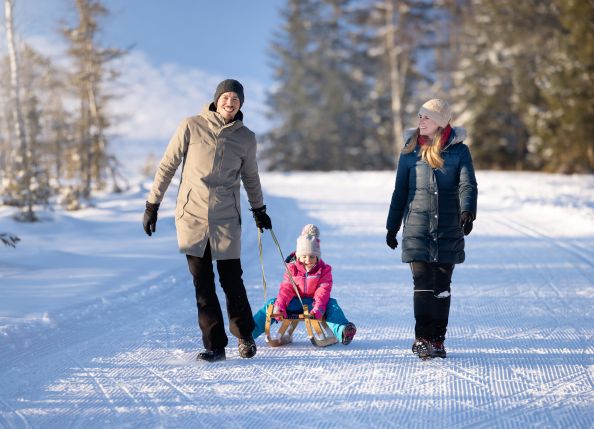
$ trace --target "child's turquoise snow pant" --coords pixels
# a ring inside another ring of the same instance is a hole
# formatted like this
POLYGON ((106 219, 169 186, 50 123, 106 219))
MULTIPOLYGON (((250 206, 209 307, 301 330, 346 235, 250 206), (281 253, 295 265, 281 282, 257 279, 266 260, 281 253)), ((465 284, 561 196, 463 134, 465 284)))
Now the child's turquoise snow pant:
MULTIPOLYGON (((325 314, 324 314, 326 322, 339 341, 342 341, 342 334, 347 323, 349 323, 338 303, 335 299, 330 298, 327 305, 325 314)), ((274 304, 277 298, 272 298, 266 302, 266 303, 253 317, 255 323, 255 327, 252 334, 255 339, 265 331, 266 313, 266 309, 269 304, 274 304)), ((302 307, 299 299, 294 297, 288 305, 287 312, 302 313, 302 307)), ((310 310, 312 309, 313 298, 303 298, 303 303, 307 305, 310 310)), ((276 323, 276 320, 272 319, 271 323, 276 323)))

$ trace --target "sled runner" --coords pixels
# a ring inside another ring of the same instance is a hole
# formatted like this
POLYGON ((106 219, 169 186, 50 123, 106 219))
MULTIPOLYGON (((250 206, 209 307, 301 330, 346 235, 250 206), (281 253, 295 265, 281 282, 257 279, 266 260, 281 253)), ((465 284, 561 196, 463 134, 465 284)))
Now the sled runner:
POLYGON ((320 347, 324 347, 336 344, 338 340, 324 320, 317 320, 310 315, 307 305, 303 304, 303 313, 289 313, 287 319, 278 313, 273 313, 273 305, 269 304, 266 311, 266 322, 265 326, 266 342, 272 347, 277 347, 292 343, 292 336, 299 322, 304 322, 307 331, 308 337, 314 346, 320 347), (271 336, 270 329, 273 318, 278 319, 281 325, 278 330, 277 334, 274 338, 271 336))
MULTIPOLYGON (((307 331, 308 337, 314 346, 320 347, 324 347, 332 345, 338 342, 337 338, 327 324, 325 320, 319 320, 310 315, 308 307, 302 300, 297 287, 287 267, 287 264, 277 239, 272 229, 269 230, 278 250, 286 270, 290 278, 297 297, 300 301, 303 309, 303 313, 295 313, 289 312, 286 319, 281 314, 273 313, 273 304, 267 305, 265 328, 266 342, 272 347, 277 347, 288 344, 292 342, 292 336, 299 322, 304 322, 307 331), (271 336, 270 330, 272 319, 277 319, 281 324, 275 337, 271 336)), ((264 299, 266 303, 266 281, 264 271, 261 232, 259 229, 258 236, 261 269, 264 291, 264 299)))

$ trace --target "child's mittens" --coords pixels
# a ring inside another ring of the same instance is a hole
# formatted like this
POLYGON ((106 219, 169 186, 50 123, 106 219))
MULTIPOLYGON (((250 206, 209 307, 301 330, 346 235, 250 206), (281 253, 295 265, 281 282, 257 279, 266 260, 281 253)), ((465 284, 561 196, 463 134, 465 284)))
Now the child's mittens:
POLYGON ((308 313, 316 319, 318 320, 322 319, 323 315, 323 312, 317 307, 315 307, 308 313))
POLYGON ((280 317, 278 316, 274 318, 278 321, 279 321, 283 318, 287 319, 287 313, 285 308, 275 305, 273 308, 273 314, 279 314, 283 317, 282 318, 280 317))

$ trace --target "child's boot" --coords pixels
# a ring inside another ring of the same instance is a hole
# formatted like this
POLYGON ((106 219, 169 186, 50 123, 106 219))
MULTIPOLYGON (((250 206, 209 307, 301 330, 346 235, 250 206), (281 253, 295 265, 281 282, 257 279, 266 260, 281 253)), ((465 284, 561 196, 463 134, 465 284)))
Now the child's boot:
POLYGON ((342 343, 343 345, 347 345, 351 343, 356 333, 356 328, 354 324, 350 322, 345 326, 345 327, 342 334, 342 343))

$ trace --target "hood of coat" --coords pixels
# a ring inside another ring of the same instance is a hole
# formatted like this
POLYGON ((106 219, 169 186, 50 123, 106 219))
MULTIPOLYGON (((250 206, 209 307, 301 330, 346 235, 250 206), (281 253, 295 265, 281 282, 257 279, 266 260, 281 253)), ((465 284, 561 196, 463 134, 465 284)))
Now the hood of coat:
MULTIPOLYGON (((463 142, 466 138, 467 134, 465 128, 461 127, 452 127, 452 132, 450 136, 449 140, 444 147, 455 144, 463 142)), ((407 128, 403 133, 403 137, 406 145, 410 139, 417 129, 418 128, 407 128)))

